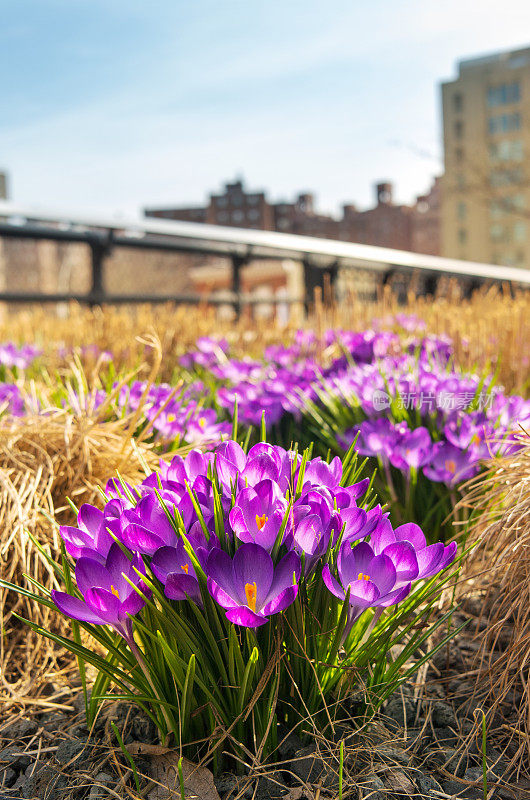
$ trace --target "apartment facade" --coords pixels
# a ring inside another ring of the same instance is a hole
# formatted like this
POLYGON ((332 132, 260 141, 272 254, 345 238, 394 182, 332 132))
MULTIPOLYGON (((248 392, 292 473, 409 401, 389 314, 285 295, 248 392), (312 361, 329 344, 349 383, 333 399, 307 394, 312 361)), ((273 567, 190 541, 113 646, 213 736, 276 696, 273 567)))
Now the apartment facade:
POLYGON ((530 47, 459 62, 457 79, 442 84, 443 133, 445 170, 441 187, 441 252, 444 256, 512 266, 530 267, 530 47))
POLYGON ((418 198, 412 206, 394 203, 392 184, 386 181, 375 185, 375 204, 372 208, 361 210, 352 204, 344 204, 340 218, 319 212, 316 208, 314 195, 308 192, 299 193, 293 201, 270 202, 264 192, 247 192, 241 180, 226 184, 223 191, 209 196, 208 204, 203 207, 163 208, 149 208, 145 210, 146 216, 176 220, 208 223, 218 225, 268 230, 362 243, 403 250, 422 252, 435 255, 439 254, 439 184, 437 178, 430 191, 418 198))

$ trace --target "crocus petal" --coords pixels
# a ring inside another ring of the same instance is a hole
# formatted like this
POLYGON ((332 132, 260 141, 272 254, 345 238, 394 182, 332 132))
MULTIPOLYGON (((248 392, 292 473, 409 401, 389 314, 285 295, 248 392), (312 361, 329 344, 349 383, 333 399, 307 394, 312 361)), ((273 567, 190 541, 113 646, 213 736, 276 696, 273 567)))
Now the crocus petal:
POLYGON ((147 555, 154 554, 155 551, 167 543, 152 531, 141 525, 136 523, 130 523, 123 528, 120 537, 123 543, 131 550, 141 552, 147 555))
POLYGON ((237 607, 226 610, 226 615, 227 619, 235 624, 251 628, 255 628, 263 625, 267 623, 268 619, 260 614, 257 614, 251 611, 248 607, 242 606, 237 607))
POLYGON ((376 603, 381 594, 376 585, 370 580, 355 580, 349 584, 350 592, 350 597, 349 601, 351 605, 366 608, 376 603))
POLYGON ((383 552, 386 555, 392 560, 396 569, 398 582, 409 581, 413 580, 418 577, 419 569, 415 551, 413 546, 407 542, 397 542, 386 547, 383 552))
POLYGON ((409 583, 404 586, 398 589, 396 589, 384 596, 380 598, 376 604, 378 606, 387 607, 396 604, 405 598, 409 593, 411 589, 411 583, 409 583))
POLYGON ((362 542, 352 547, 348 541, 341 547, 337 561, 338 572, 341 583, 346 586, 357 579, 360 572, 369 576, 369 567, 374 556, 374 552, 371 546, 366 542, 362 542))
POLYGON ((369 579, 376 585, 381 595, 385 594, 393 588, 396 582, 397 573, 393 561, 386 555, 380 555, 373 558, 368 568, 369 579))
POLYGON ((303 519, 296 527, 294 533, 294 539, 296 543, 303 552, 309 555, 313 555, 318 548, 324 532, 322 528, 322 521, 317 515, 311 514, 303 519))
POLYGON ((219 548, 215 548, 209 553, 206 565, 206 572, 212 584, 213 590, 210 590, 215 599, 225 608, 239 604, 238 592, 233 579, 232 561, 229 554, 219 548), (226 596, 223 601, 218 600, 214 590, 217 594, 221 592, 223 597, 226 596), (230 601, 230 605, 226 605, 227 601, 230 601))
POLYGON ((103 512, 94 506, 87 504, 83 504, 79 510, 78 517, 78 525, 83 529, 94 537, 101 526, 103 522, 103 512))
POLYGON ((301 562, 299 556, 291 550, 281 560, 274 569, 274 574, 268 595, 265 602, 269 603, 287 588, 296 585, 299 581, 301 570, 301 562))
POLYGON ((382 553, 386 547, 396 542, 396 536, 389 520, 385 518, 382 518, 374 531, 370 535, 370 543, 375 553, 378 555, 382 553))
POLYGON ((281 612, 294 602, 298 593, 298 585, 290 585, 263 607, 262 612, 263 615, 268 616, 281 612))
POLYGON ((116 624, 120 617, 120 599, 110 591, 97 587, 87 591, 85 595, 85 600, 89 608, 108 624, 116 624))
MULTIPOLYGON (((120 605, 119 614, 120 618, 124 618, 127 614, 134 617, 144 607, 145 603, 144 599, 135 591, 131 589, 131 593, 120 605)), ((145 587, 140 587, 146 596, 150 594, 145 587)))
POLYGON ((322 570, 322 577, 325 584, 329 591, 334 595, 343 601, 345 598, 345 591, 331 573, 330 569, 327 563, 322 570))
POLYGON ((195 577, 181 573, 169 573, 165 586, 165 595, 170 599, 178 601, 185 600, 187 595, 193 599, 200 597, 200 593, 198 581, 195 577))
POLYGON ((419 571, 418 578, 424 578, 434 574, 439 571, 439 566, 444 554, 444 545, 441 543, 436 543, 415 552, 417 557, 419 571))
POLYGON ((111 590, 112 582, 108 570, 100 563, 88 557, 82 557, 77 560, 75 571, 76 583, 81 593, 85 596, 88 590, 97 587, 103 588, 109 591, 111 590))
POLYGON ((408 523, 397 527, 394 531, 396 537, 396 541, 408 541, 414 546, 416 550, 420 550, 426 546, 426 539, 420 527, 414 523, 408 523))
POLYGON ((63 592, 52 590, 51 595, 54 602, 60 611, 67 616, 75 619, 93 624, 105 624, 103 619, 97 613, 91 609, 80 599, 63 592))
POLYGON ((241 603, 246 605, 246 597, 245 588, 247 584, 256 584, 256 609, 260 609, 267 597, 271 586, 274 572, 273 562, 268 552, 258 544, 243 544, 236 551, 233 561, 233 569, 234 585, 241 603))

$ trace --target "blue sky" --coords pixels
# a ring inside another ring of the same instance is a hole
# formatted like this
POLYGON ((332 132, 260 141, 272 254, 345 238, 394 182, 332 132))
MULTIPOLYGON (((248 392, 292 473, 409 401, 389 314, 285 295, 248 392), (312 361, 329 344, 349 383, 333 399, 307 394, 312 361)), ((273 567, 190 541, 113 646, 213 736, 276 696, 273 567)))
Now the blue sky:
POLYGON ((342 201, 371 204, 375 180, 392 179, 398 199, 408 201, 425 190, 441 166, 439 82, 454 76, 457 59, 530 43, 530 17, 522 0, 361 0, 245 0, 0 0, 0 167, 10 173, 13 200, 43 207, 132 212, 146 205, 197 204, 225 181, 241 174, 252 189, 266 188, 273 199, 287 198, 300 190, 314 190, 321 208, 335 213, 342 201))

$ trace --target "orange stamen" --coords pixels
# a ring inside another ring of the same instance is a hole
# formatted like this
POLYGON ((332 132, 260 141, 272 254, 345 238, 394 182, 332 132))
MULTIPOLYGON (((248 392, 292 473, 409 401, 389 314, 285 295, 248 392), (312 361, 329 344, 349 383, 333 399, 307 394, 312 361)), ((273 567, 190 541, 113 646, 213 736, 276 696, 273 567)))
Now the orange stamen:
POLYGON ((370 580, 370 577, 361 572, 358 575, 358 580, 366 580, 366 581, 370 580))
POLYGON ((456 463, 452 460, 448 460, 445 462, 445 466, 446 470, 453 474, 456 472, 456 463))
POLYGON ((182 566, 181 564, 181 568, 187 575, 189 570, 189 565, 187 564, 183 564, 182 566))
POLYGON ((255 612, 256 608, 257 590, 256 582, 245 584, 245 595, 247 600, 247 604, 250 610, 255 612))
POLYGON ((268 516, 264 514, 262 516, 256 515, 256 523, 258 527, 259 530, 263 529, 264 526, 268 520, 268 516))

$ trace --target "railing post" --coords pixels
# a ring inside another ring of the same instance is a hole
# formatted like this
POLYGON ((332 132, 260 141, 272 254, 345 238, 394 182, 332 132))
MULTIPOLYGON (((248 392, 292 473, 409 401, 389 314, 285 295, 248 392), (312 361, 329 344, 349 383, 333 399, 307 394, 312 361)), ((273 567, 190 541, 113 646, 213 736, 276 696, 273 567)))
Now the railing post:
POLYGON ((89 295, 89 306, 91 307, 102 304, 105 299, 104 274, 103 264, 104 260, 109 254, 112 248, 112 243, 113 233, 111 229, 107 236, 94 238, 90 241, 89 245, 91 250, 91 289, 89 295))
POLYGON ((240 317, 241 311, 241 268, 246 264, 246 259, 239 255, 231 255, 232 271, 232 291, 235 296, 233 303, 234 312, 237 319, 240 317))

